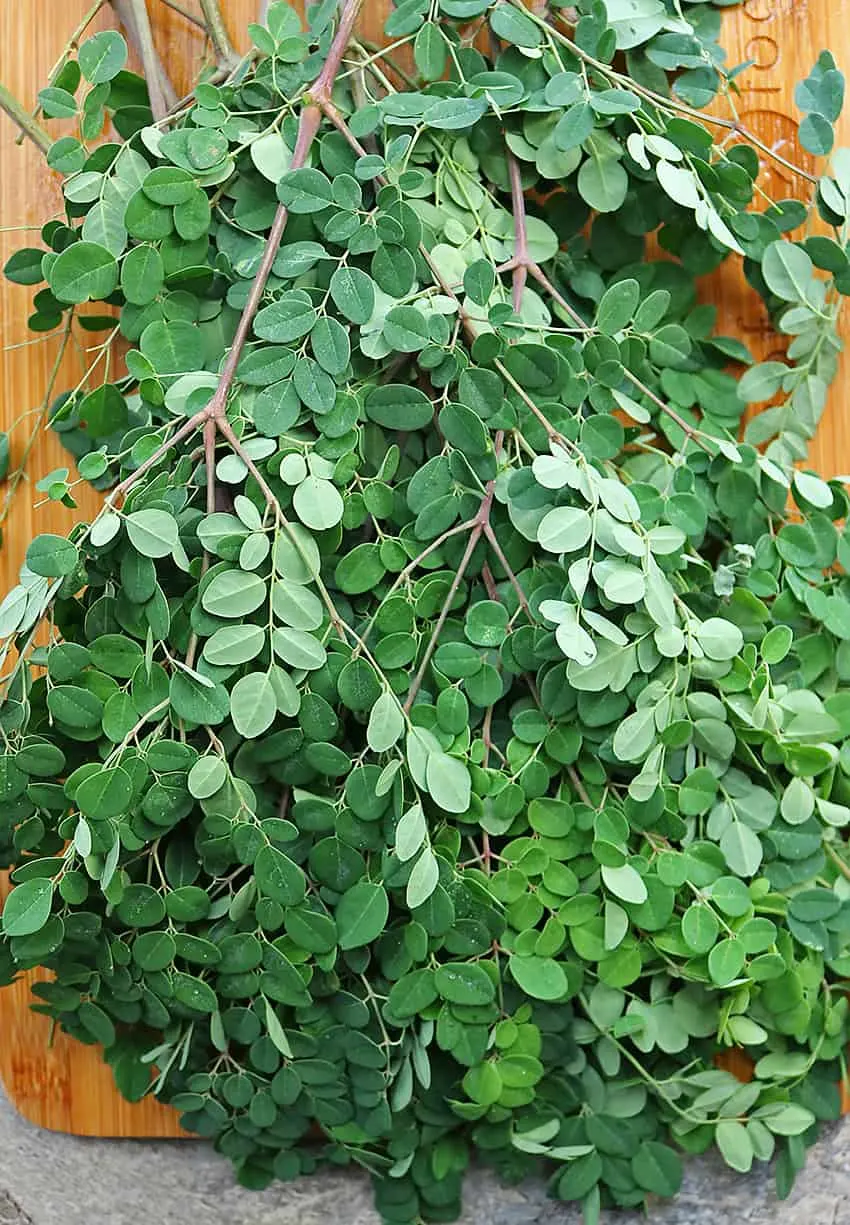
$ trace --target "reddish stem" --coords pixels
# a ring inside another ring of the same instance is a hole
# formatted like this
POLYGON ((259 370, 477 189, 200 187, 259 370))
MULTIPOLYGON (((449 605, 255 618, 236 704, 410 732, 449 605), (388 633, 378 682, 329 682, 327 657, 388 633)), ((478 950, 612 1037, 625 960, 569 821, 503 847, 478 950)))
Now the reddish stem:
POLYGON ((410 687, 403 709, 408 713, 420 688, 444 625, 474 551, 484 530, 482 524, 477 522, 470 534, 465 551, 452 581, 449 591, 431 635, 418 670, 410 687))
MULTIPOLYGON (((288 209, 283 205, 279 205, 266 244, 262 259, 253 282, 217 386, 212 398, 199 417, 200 421, 209 416, 223 417, 226 409, 226 400, 235 377, 237 368, 283 237, 288 217, 288 209)), ((321 111, 318 105, 311 104, 304 107, 301 113, 296 144, 290 167, 291 171, 304 167, 321 122, 321 111)))
MULTIPOLYGON (((217 422, 222 433, 229 440, 236 438, 226 421, 226 405, 242 353, 246 344, 286 227, 288 212, 285 206, 279 205, 266 242, 265 249, 214 393, 207 405, 192 416, 170 439, 159 448, 129 477, 114 489, 109 501, 110 506, 156 463, 160 461, 171 447, 212 418, 217 422)), ((331 107, 330 92, 362 4, 362 0, 345 0, 338 27, 325 62, 312 92, 313 100, 302 109, 290 170, 302 168, 306 163, 321 123, 323 109, 331 107)), ((255 467, 254 472, 265 492, 269 488, 255 467)))
POLYGON ((112 491, 106 505, 111 508, 117 498, 124 493, 143 475, 166 455, 168 451, 184 438, 196 430, 199 423, 198 414, 190 418, 167 440, 160 445, 136 470, 116 486, 112 491))
MULTIPOLYGON (((215 445, 217 429, 215 420, 210 417, 204 424, 204 444, 206 479, 206 504, 207 514, 215 513, 216 505, 215 445)), ((205 565, 208 557, 205 552, 205 565)))
POLYGON ((525 198, 521 180, 521 173, 518 160, 512 152, 507 151, 507 162, 511 187, 513 215, 515 230, 515 247, 514 256, 511 262, 512 272, 512 288, 513 308, 516 314, 520 314, 527 275, 531 263, 528 252, 525 198))
POLYGON ((533 619, 528 601, 516 575, 511 567, 489 521, 484 528, 485 537, 496 556, 515 592, 519 603, 529 620, 533 619))

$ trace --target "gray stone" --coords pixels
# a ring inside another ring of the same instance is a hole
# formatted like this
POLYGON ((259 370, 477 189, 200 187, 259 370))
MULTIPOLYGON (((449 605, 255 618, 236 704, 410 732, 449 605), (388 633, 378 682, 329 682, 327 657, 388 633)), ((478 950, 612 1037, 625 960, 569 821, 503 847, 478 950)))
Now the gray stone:
MULTIPOLYGON (((186 1141, 92 1140, 43 1131, 24 1121, 0 1094, 0 1225, 377 1225, 367 1178, 339 1170, 290 1184, 278 1184, 262 1193, 245 1191, 234 1184, 229 1164, 204 1144, 186 1141)), ((760 1167, 746 1178, 734 1174, 709 1157, 688 1162, 684 1186, 677 1201, 654 1204, 649 1212, 649 1225, 850 1225, 850 1121, 829 1129, 811 1153, 791 1197, 782 1204, 774 1196, 771 1170, 760 1167)), ((573 1208, 549 1201, 541 1184, 502 1187, 489 1173, 476 1169, 467 1180, 463 1225, 579 1225, 580 1215, 573 1208)), ((644 1215, 610 1213, 605 1225, 647 1225, 644 1215)))

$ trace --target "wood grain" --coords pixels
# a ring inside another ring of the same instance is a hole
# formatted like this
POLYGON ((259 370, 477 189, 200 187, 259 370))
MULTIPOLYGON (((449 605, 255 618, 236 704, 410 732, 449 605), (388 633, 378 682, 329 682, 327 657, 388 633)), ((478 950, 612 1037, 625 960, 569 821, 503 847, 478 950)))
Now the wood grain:
MULTIPOLYGON (((52 1034, 49 1021, 28 1011, 30 984, 38 975, 26 975, 13 987, 0 991, 0 1077, 11 1099, 26 1118, 46 1128, 86 1135, 117 1136, 180 1136, 175 1114, 152 1100, 131 1106, 119 1097, 97 1051, 52 1034)), ((806 165, 806 156, 797 146, 793 106, 793 83, 807 74, 821 47, 831 48, 845 68, 849 68, 850 22, 849 0, 749 0, 726 15, 724 41, 732 64, 752 59, 755 65, 740 78, 740 119, 764 141, 798 164, 806 165)), ((0 0, 0 80, 28 105, 60 54, 68 35, 90 7, 90 0, 0 0)), ((0 424, 3 428, 40 402, 59 348, 55 338, 32 342, 26 324, 32 291, 0 281, 0 424)), ((12 124, 0 117, 0 226, 37 226, 60 209, 60 193, 40 154, 30 145, 17 146, 12 124)), ((39 531, 66 532, 78 514, 88 515, 97 505, 96 495, 81 489, 77 513, 53 505, 35 509, 35 490, 21 486, 6 524, 0 560, 1 590, 13 584, 28 541, 39 531)), ((760 304, 747 289, 735 260, 706 287, 705 297, 718 305, 721 330, 745 338, 760 358, 777 347, 760 304)), ((159 0, 148 0, 158 49, 179 91, 186 90, 205 49, 198 29, 159 0)), ((850 372, 846 353, 812 452, 812 466, 829 477, 850 469, 850 372)), ((244 47, 246 24, 257 16, 258 0, 224 0, 222 7, 235 43, 244 47)), ((66 456, 53 437, 43 433, 33 451, 29 470, 37 476, 66 463, 66 456)), ((766 162, 764 184, 771 195, 782 197, 798 193, 803 184, 766 162)), ((85 354, 71 346, 63 361, 58 387, 74 386, 85 370, 85 354)), ((387 0, 368 0, 361 28, 366 38, 379 39, 387 0)), ((0 229, 0 263, 27 238, 21 233, 0 229)), ((839 143, 850 143, 850 117, 839 124, 839 143)), ((108 8, 97 16, 91 30, 111 24, 108 8)), ((27 434, 23 428, 14 434, 18 454, 27 434)), ((731 1066, 745 1075, 746 1062, 733 1058, 731 1066)), ((80 344, 97 344, 100 338, 83 334, 80 344)), ((196 0, 183 1, 196 12, 196 0)))

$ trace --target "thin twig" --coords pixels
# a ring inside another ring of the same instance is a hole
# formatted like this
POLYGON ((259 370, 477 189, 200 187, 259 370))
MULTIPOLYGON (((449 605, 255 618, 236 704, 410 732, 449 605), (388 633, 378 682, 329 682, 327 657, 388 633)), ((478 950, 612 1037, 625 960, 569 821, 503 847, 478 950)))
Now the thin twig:
POLYGON ((203 20, 199 17, 186 9, 174 0, 161 0, 161 2, 184 18, 184 19, 206 33, 207 28, 203 20))
POLYGON ((485 537, 496 556, 515 592, 520 606, 529 618, 533 619, 527 597, 520 584, 518 579, 509 562, 491 524, 488 522, 484 528, 485 537))
POLYGON ((455 573, 447 595, 421 661, 419 668, 410 687, 404 705, 405 713, 409 712, 422 683, 432 656, 435 650, 444 625, 474 551, 484 530, 482 523, 476 523, 471 532, 462 558, 455 573))
POLYGON ((113 508, 119 498, 124 494, 151 468, 165 457, 171 448, 195 431, 200 423, 195 416, 186 421, 165 441, 136 469, 126 478, 113 488, 106 501, 105 508, 113 508))

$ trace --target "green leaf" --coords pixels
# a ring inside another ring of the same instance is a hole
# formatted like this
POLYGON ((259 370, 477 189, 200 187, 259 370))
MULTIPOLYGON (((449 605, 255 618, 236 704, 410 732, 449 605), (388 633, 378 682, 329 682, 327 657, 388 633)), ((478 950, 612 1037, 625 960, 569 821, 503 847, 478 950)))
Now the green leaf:
POLYGON ((80 811, 90 818, 98 821, 117 816, 127 811, 133 797, 133 788, 130 776, 121 766, 103 769, 86 777, 76 790, 73 798, 80 811))
POLYGON ((294 627, 278 627, 272 633, 272 644, 274 651, 283 661, 293 667, 312 671, 323 667, 326 661, 327 653, 322 643, 310 633, 294 627))
POLYGON ((471 797, 471 778, 465 763, 443 752, 434 752, 429 755, 426 767, 427 788, 434 801, 443 811, 451 813, 465 813, 469 808, 471 797))
POLYGON ((164 287, 165 272, 161 254, 157 248, 149 244, 141 244, 128 251, 121 264, 121 287, 127 301, 137 305, 146 305, 154 300, 164 287))
POLYGON ((617 867, 602 865, 601 872, 603 881, 607 889, 623 901, 639 904, 645 902, 648 895, 646 885, 637 870, 629 864, 623 864, 617 867))
POLYGON ((317 322, 318 316, 307 294, 298 290, 293 290, 259 311, 254 321, 254 331, 260 338, 282 344, 287 344, 300 339, 309 333, 317 322))
POLYGON ((815 279, 812 261, 804 249, 791 242, 780 240, 770 244, 765 250, 762 261, 762 273, 771 291, 784 300, 791 302, 807 302, 812 281, 815 279))
POLYGON ((118 264, 112 252, 98 243, 79 241, 64 249, 51 264, 48 277, 52 292, 61 302, 77 304, 92 300, 105 299, 117 288, 119 273, 118 264))
POLYGON ((215 726, 223 722, 230 715, 230 700, 226 689, 221 685, 208 682, 204 684, 195 677, 179 669, 171 677, 169 687, 169 700, 171 707, 178 718, 194 724, 215 726))
POLYGON ((196 1012, 207 1014, 215 1012, 218 1005, 218 999, 212 987, 202 979, 185 973, 176 973, 172 979, 172 988, 175 999, 185 1007, 196 1012))
POLYGON ((190 794, 197 799, 204 799, 216 794, 224 786, 228 775, 227 766, 224 760, 218 756, 209 755, 198 759, 189 771, 187 783, 190 794))
POLYGON ((366 736, 369 747, 375 752, 381 753, 386 752, 396 744, 404 732, 404 718, 397 698, 386 690, 378 698, 371 710, 367 726, 366 736))
POLYGON ((368 322, 372 315, 375 305, 375 287, 371 277, 360 269, 344 265, 335 270, 330 281, 330 293, 336 307, 350 322, 360 325, 368 322))
POLYGON ((495 989, 493 980, 481 963, 451 962, 437 967, 434 983, 440 996, 445 1000, 458 1005, 480 1005, 489 1003, 495 998, 495 989))
POLYGON ((427 836, 427 827, 421 804, 417 801, 401 817, 396 828, 395 837, 395 853, 401 862, 406 862, 418 852, 427 836))
POLYGON ((333 189, 330 181, 325 174, 314 168, 307 167, 288 172, 278 183, 277 190, 278 199, 293 215, 314 213, 323 209, 333 203, 333 189))
POLYGON ((511 4, 502 2, 496 5, 490 15, 490 27, 495 35, 516 46, 531 49, 539 47, 543 39, 543 34, 534 21, 522 11, 511 4))
POLYGON ((669 1198, 677 1194, 680 1189, 682 1180, 682 1167, 681 1160, 673 1149, 656 1141, 644 1141, 630 1160, 632 1173, 639 1186, 646 1191, 669 1198))
POLYGON ((50 578, 62 577, 71 574, 77 565, 78 553, 76 546, 69 540, 63 537, 52 535, 40 535, 29 546, 26 553, 26 564, 33 573, 50 578))
POLYGON ((710 618, 700 624, 697 630, 697 640, 709 659, 721 661, 731 660, 738 656, 743 646, 743 634, 737 625, 722 618, 710 618))
POLYGON ((594 126, 594 113, 590 105, 585 101, 578 101, 566 109, 556 125, 553 134, 553 139, 557 148, 563 151, 567 151, 581 146, 590 135, 594 126))
POLYGON ((433 414, 433 407, 430 401, 419 388, 397 384, 385 384, 369 392, 365 402, 365 409, 367 416, 378 424, 390 429, 402 431, 409 431, 421 429, 431 421, 433 414))
POLYGON ((64 89, 56 87, 45 87, 38 91, 38 101, 45 114, 52 118, 73 118, 78 113, 78 105, 74 95, 64 89))
POLYGON ((448 43, 439 25, 434 22, 427 22, 420 27, 414 42, 414 58, 418 71, 426 80, 437 81, 443 74, 448 52, 448 43))
POLYGON ((558 554, 575 552, 582 548, 590 538, 592 531, 592 519, 587 511, 580 507, 561 506, 548 511, 540 522, 537 532, 537 540, 546 551, 558 554))
POLYGON ((248 662, 259 654, 267 640, 267 633, 263 627, 241 623, 233 626, 226 625, 215 631, 212 636, 205 641, 203 649, 203 657, 213 665, 222 667, 235 666, 248 662))
POLYGON ((3 272, 6 278, 15 283, 25 285, 33 285, 41 283, 44 279, 42 267, 43 250, 38 248, 22 248, 12 254, 6 262, 3 268, 3 272))
POLYGON ((254 872, 259 888, 265 896, 285 906, 294 906, 303 901, 306 891, 306 883, 303 871, 285 853, 270 845, 265 845, 259 851, 254 862, 254 872))
POLYGON ((349 363, 351 351, 348 333, 339 321, 331 317, 321 316, 313 328, 310 338, 311 347, 318 364, 328 373, 335 376, 343 374, 349 363))
POLYGON ((308 475, 296 488, 293 498, 293 505, 298 517, 305 526, 316 531, 326 531, 336 526, 343 517, 344 505, 342 497, 331 481, 308 475))
POLYGON ((430 847, 426 846, 419 856, 414 865, 409 878, 406 890, 406 905, 412 910, 426 902, 433 893, 439 881, 439 869, 436 857, 430 847))
POLYGON ((762 863, 763 852, 760 840, 754 831, 740 821, 735 820, 726 829, 720 839, 720 847, 731 871, 740 876, 754 876, 762 863))
POLYGON ((739 1173, 748 1173, 751 1169, 754 1157, 753 1145, 746 1127, 736 1120, 723 1120, 717 1123, 715 1131, 715 1141, 726 1164, 739 1173))
POLYGON ((427 345, 430 335, 428 323, 424 315, 415 306, 398 306, 392 308, 387 314, 384 322, 383 333, 388 344, 396 351, 407 353, 417 352, 427 345))
POLYGON ((627 326, 631 320, 639 302, 640 292, 638 282, 629 278, 615 283, 607 289, 597 307, 596 322, 598 327, 603 334, 613 336, 627 326))
POLYGON ((128 57, 127 46, 123 37, 114 30, 106 30, 93 35, 80 44, 77 58, 83 75, 91 84, 96 85, 113 80, 124 67, 128 57))
POLYGON ((745 952, 742 943, 733 936, 722 940, 713 947, 708 958, 708 968, 712 981, 719 986, 727 986, 739 977, 744 967, 745 961, 745 952))
POLYGON ((125 520, 128 536, 134 548, 145 557, 160 558, 170 555, 178 543, 178 526, 176 521, 168 512, 154 509, 147 509, 129 513, 125 520))
POLYGON ((292 1050, 284 1030, 270 1001, 263 996, 264 1001, 266 1026, 269 1037, 277 1050, 286 1058, 293 1059, 292 1050))
POLYGON ((523 992, 535 999, 549 1001, 560 1000, 567 994, 569 987, 567 977, 561 965, 552 958, 533 955, 521 956, 514 954, 509 957, 509 969, 514 980, 523 992))
POLYGON ((384 930, 389 915, 389 904, 385 889, 381 884, 362 880, 344 893, 337 905, 334 915, 339 935, 339 944, 341 949, 351 949, 372 943, 384 930))
POLYGON ((804 117, 798 129, 798 138, 803 148, 808 152, 816 156, 826 156, 832 151, 834 144, 834 131, 831 123, 821 115, 814 113, 804 117))
POLYGON ((579 171, 577 182, 579 193, 588 205, 597 212, 604 213, 616 211, 624 203, 628 188, 628 174, 618 159, 592 155, 584 162, 579 171))
POLYGON ((718 920, 713 911, 705 904, 694 902, 688 908, 682 917, 681 924, 682 936, 689 948, 696 954, 705 954, 713 947, 720 929, 718 920))
POLYGON ((230 696, 230 711, 232 720, 237 732, 247 739, 255 739, 267 731, 277 716, 277 701, 275 691, 268 673, 264 672, 252 672, 238 679, 232 689, 230 696))
POLYGON ((204 609, 215 616, 230 619, 241 618, 256 610, 266 599, 268 594, 266 583, 258 575, 233 569, 229 569, 216 574, 204 589, 201 602, 204 609))
POLYGON ((293 153, 279 132, 270 130, 265 132, 250 143, 249 150, 252 162, 265 178, 276 184, 289 169, 293 153))
POLYGON ((15 886, 4 902, 2 913, 2 927, 5 934, 10 937, 21 937, 33 934, 41 930, 47 922, 51 911, 54 885, 52 880, 44 877, 28 880, 15 886))

